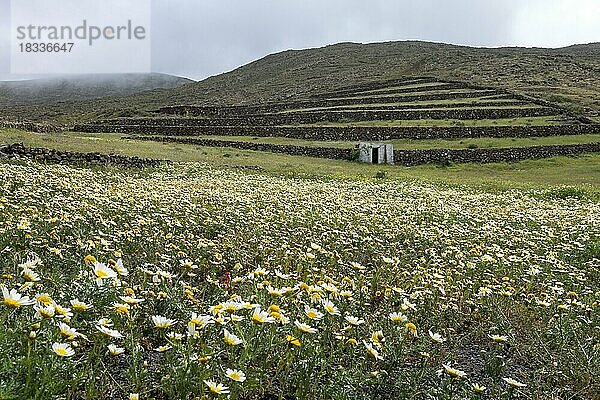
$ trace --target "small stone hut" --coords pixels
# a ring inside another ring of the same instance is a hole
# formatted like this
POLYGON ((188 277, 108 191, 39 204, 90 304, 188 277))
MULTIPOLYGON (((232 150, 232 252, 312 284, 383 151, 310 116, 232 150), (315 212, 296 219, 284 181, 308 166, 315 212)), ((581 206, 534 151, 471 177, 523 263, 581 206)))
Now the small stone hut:
POLYGON ((380 164, 394 164, 394 152, 392 144, 376 143, 361 143, 358 145, 359 153, 359 161, 367 163, 380 164))

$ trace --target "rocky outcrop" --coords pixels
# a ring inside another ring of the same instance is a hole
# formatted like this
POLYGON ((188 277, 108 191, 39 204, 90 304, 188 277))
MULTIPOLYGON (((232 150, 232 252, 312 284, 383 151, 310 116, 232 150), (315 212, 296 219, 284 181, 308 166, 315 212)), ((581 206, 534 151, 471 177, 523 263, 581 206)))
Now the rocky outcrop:
POLYGON ((156 167, 162 163, 171 161, 124 156, 120 155, 96 153, 82 153, 62 151, 51 149, 26 147, 21 143, 15 144, 0 144, 0 158, 21 159, 32 159, 37 161, 53 163, 68 164, 84 164, 108 166, 111 165, 123 167, 137 168, 156 167))

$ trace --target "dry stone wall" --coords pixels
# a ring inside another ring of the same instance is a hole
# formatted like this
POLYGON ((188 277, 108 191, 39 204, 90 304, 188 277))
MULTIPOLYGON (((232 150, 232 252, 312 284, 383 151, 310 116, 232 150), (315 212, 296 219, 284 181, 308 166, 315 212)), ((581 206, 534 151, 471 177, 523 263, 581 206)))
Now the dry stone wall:
POLYGON ((167 143, 177 143, 211 147, 223 147, 277 153, 292 155, 333 159, 352 160, 354 152, 352 149, 319 147, 312 147, 289 145, 280 145, 261 143, 204 139, 164 137, 130 137, 125 138, 129 139, 153 141, 167 143))
POLYGON ((0 121, 0 128, 9 129, 16 129, 33 132, 40 133, 48 133, 61 132, 65 130, 65 128, 60 126, 45 124, 37 123, 26 121, 0 121))
POLYGON ((51 149, 26 147, 21 143, 15 144, 0 144, 0 158, 19 159, 31 159, 44 162, 67 164, 80 164, 101 165, 106 166, 110 165, 135 168, 156 167, 163 163, 168 163, 169 161, 126 156, 110 154, 94 153, 82 153, 62 151, 51 149))
MULTIPOLYGON (((587 153, 600 153, 600 143, 591 143, 589 144, 545 146, 535 146, 519 148, 464 149, 398 150, 394 150, 394 162, 399 165, 410 166, 433 163, 437 164, 454 163, 480 163, 513 162, 529 159, 535 159, 559 156, 575 156, 587 153)), ((346 148, 310 147, 287 145, 203 139, 167 137, 141 137, 133 136, 126 139, 144 140, 173 143, 178 143, 212 147, 222 147, 261 151, 294 155, 334 159, 352 160, 356 158, 358 154, 357 150, 346 148)))
POLYGON ((588 144, 547 146, 535 146, 519 148, 468 149, 460 149, 446 150, 442 149, 426 150, 396 150, 394 154, 394 163, 408 166, 432 163, 440 164, 451 163, 484 163, 507 162, 514 162, 531 159, 535 159, 548 158, 558 156, 576 156, 587 153, 596 153, 600 152, 600 143, 592 143, 588 144))
POLYGON ((588 125, 535 126, 447 127, 326 127, 286 127, 242 126, 236 127, 180 126, 110 125, 83 124, 76 127, 77 132, 102 132, 147 135, 189 136, 238 136, 281 137, 328 141, 336 140, 361 141, 383 141, 397 139, 450 139, 488 137, 496 138, 511 137, 543 137, 563 135, 575 135, 600 133, 600 124, 588 125))

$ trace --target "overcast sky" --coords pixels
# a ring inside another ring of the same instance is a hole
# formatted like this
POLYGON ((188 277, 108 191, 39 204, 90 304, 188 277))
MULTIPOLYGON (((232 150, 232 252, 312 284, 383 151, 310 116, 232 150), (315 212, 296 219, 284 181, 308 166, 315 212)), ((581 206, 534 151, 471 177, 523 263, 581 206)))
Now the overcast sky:
MULTIPOLYGON (((152 71, 160 72, 200 79, 227 71, 271 53, 293 48, 298 49, 321 46, 344 41, 368 42, 415 39, 486 47, 509 46, 563 47, 567 45, 600 41, 600 0, 150 0, 152 4, 152 71)), ((0 79, 23 78, 9 74, 10 20, 6 11, 10 0, 0 0, 0 79)))

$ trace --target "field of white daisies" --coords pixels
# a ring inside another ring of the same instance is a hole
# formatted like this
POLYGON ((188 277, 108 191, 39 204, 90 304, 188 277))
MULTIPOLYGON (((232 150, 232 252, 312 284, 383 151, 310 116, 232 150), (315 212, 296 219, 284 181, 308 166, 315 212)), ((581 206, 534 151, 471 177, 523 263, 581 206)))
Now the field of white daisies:
POLYGON ((4 301, 0 304, 0 399, 599 399, 600 393, 600 204, 581 196, 572 198, 551 190, 520 190, 492 193, 474 189, 408 182, 297 179, 210 168, 197 164, 179 164, 141 172, 16 163, 0 163, 0 284, 4 301))

